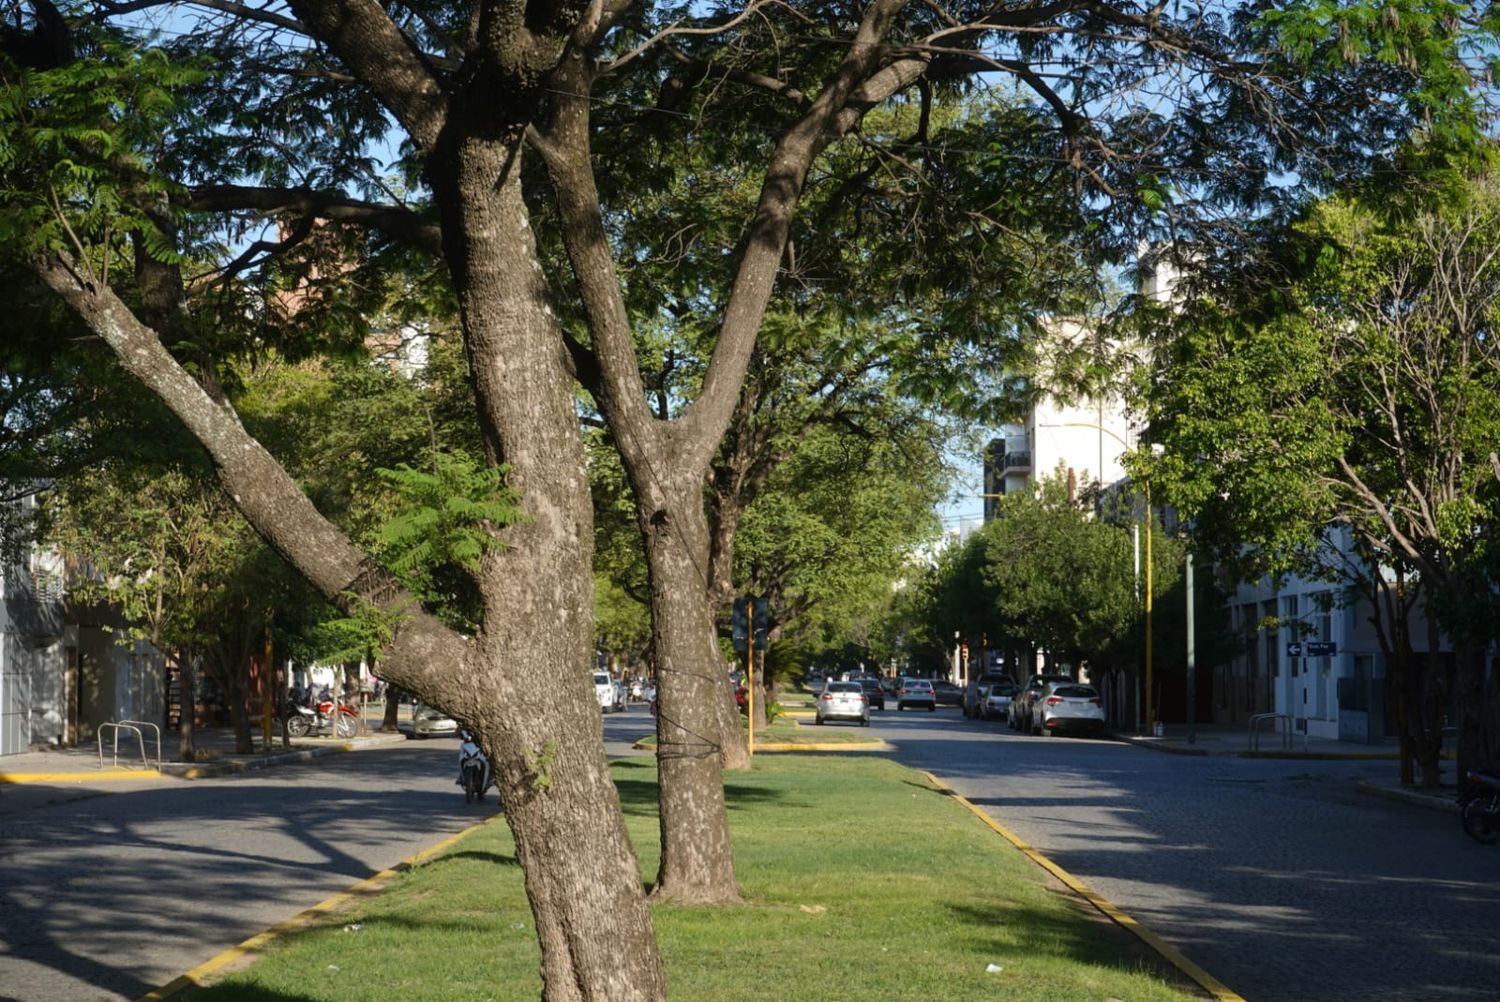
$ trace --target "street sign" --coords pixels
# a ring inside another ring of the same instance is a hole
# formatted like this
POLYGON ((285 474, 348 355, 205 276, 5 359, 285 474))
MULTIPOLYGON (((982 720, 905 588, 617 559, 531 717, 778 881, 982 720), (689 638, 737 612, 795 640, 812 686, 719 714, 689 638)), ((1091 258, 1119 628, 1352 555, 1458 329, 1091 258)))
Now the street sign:
POLYGON ((1286 644, 1286 657, 1317 657, 1332 656, 1337 654, 1337 643, 1330 641, 1310 641, 1306 642, 1290 642, 1286 644))

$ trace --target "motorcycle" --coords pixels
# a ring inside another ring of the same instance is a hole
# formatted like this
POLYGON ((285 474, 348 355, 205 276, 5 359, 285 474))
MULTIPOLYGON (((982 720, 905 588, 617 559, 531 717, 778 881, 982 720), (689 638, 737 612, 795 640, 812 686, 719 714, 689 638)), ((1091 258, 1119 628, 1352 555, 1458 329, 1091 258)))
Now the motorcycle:
POLYGON ((357 730, 358 710, 348 705, 328 698, 320 700, 313 708, 299 702, 292 702, 287 705, 284 723, 287 734, 292 737, 315 736, 329 734, 342 738, 352 738, 357 730))
POLYGON ((482 802, 486 791, 494 784, 493 777, 487 757, 469 733, 465 731, 461 735, 462 740, 459 759, 459 783, 464 791, 466 803, 482 802))
POLYGON ((1460 798, 1461 820, 1464 831, 1478 842, 1485 844, 1494 844, 1500 837, 1500 779, 1470 770, 1467 774, 1469 782, 1468 788, 1460 798))

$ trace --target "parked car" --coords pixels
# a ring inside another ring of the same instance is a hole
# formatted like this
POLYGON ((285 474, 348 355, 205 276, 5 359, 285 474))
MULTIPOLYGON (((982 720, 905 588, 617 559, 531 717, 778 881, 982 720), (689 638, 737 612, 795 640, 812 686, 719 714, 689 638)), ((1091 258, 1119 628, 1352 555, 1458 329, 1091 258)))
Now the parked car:
POLYGON ((973 718, 981 716, 983 693, 988 687, 1001 682, 1014 682, 1009 676, 1002 672, 991 671, 979 675, 970 679, 964 689, 962 708, 965 717, 973 718))
POLYGON ((423 704, 417 704, 412 710, 409 737, 419 739, 431 737, 457 735, 459 728, 458 723, 440 710, 423 704))
POLYGON ((949 706, 960 706, 963 701, 964 690, 947 679, 932 679, 931 683, 936 705, 949 706))
POLYGON ((899 692, 900 686, 900 681, 894 678, 888 677, 883 677, 880 681, 880 685, 884 693, 889 696, 894 696, 899 692))
POLYGON ((886 707, 885 692, 879 679, 871 678, 862 678, 860 682, 871 708, 884 711, 886 707))
POLYGON ((815 716, 815 723, 822 726, 827 720, 838 719, 853 720, 864 726, 869 726, 869 704, 862 683, 855 681, 829 681, 819 695, 815 716))
POLYGON ((1035 711, 1034 706, 1035 698, 1052 682, 1073 682, 1071 677, 1058 674, 1035 674, 1030 676, 1014 697, 1012 706, 1008 712, 1008 724, 1014 729, 1028 732, 1032 731, 1035 711))
POLYGON ((984 719, 1006 719, 1016 691, 1014 683, 1007 681, 990 684, 982 690, 983 694, 979 715, 984 719))
POLYGON ((626 709, 623 687, 610 677, 609 672, 594 672, 593 677, 597 697, 602 712, 606 713, 622 711, 626 709))
POLYGON ((909 679, 904 679, 901 687, 897 695, 897 703, 898 711, 911 707, 924 707, 929 711, 935 710, 936 702, 931 681, 924 679, 909 679))
POLYGON ((1033 700, 1034 711, 1033 728, 1034 733, 1056 734, 1068 730, 1095 732, 1103 730, 1105 723, 1105 713, 1099 693, 1091 686, 1070 681, 1049 683, 1033 700))

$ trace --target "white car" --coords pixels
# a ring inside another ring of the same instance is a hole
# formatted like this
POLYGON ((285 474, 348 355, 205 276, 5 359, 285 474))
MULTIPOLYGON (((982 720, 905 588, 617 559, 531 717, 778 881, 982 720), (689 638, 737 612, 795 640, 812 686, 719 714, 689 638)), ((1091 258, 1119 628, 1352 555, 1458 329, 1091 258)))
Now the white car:
POLYGON ((831 681, 826 684, 818 699, 814 723, 821 726, 826 720, 837 719, 851 720, 865 726, 870 724, 868 698, 861 683, 857 681, 831 681))
POLYGON ((457 734, 459 727, 456 721, 438 709, 418 703, 412 710, 410 737, 419 739, 437 736, 449 736, 457 734))
POLYGON ((597 697, 602 712, 606 713, 623 711, 627 708, 623 686, 611 678, 607 672, 596 672, 593 676, 597 697))
POLYGON ((1105 728, 1105 713, 1099 693, 1091 686, 1074 682, 1050 682, 1033 700, 1032 733, 1053 735, 1066 730, 1097 732, 1105 728))
POLYGON ((979 716, 985 719, 1006 718, 1010 709, 1015 691, 1014 683, 1007 681, 990 685, 981 689, 981 698, 979 706, 979 716))

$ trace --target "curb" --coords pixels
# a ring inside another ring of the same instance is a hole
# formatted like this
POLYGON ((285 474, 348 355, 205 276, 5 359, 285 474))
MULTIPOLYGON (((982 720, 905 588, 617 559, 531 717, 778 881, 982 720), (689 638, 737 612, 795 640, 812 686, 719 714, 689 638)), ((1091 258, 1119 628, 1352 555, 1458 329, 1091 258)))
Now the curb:
POLYGON ((229 965, 262 949, 278 938, 308 925, 321 916, 336 911, 356 899, 374 892, 390 879, 454 845, 502 816, 501 812, 472 825, 394 865, 352 885, 347 889, 244 941, 186 972, 172 981, 140 997, 135 1002, 156 1002, 179 997, 186 991, 206 987, 207 979, 229 965))
POLYGON ((922 771, 922 775, 940 792, 956 801, 1034 862, 1061 881, 1111 920, 1136 936, 1183 975, 1201 987, 1217 1002, 1246 1002, 1243 998, 1224 985, 1156 934, 1116 907, 971 803, 930 772, 922 771))
POLYGON ((1456 800, 1445 793, 1436 795, 1422 792, 1414 789, 1385 787, 1365 781, 1361 781, 1356 784, 1357 792, 1393 801, 1456 814, 1460 812, 1460 808, 1456 800))
POLYGON ((1217 750, 1201 747, 1186 747, 1161 743, 1158 739, 1146 738, 1110 732, 1107 736, 1112 740, 1164 754, 1236 758, 1299 760, 1334 761, 1399 761, 1399 752, 1323 752, 1275 750, 1258 751, 1242 750, 1217 750))
POLYGON ((104 770, 69 772, 36 772, 14 773, 0 772, 0 784, 21 784, 144 780, 152 780, 161 778, 168 774, 154 769, 133 770, 116 768, 104 770))
POLYGON ((296 763, 309 761, 336 753, 354 751, 356 746, 352 741, 337 744, 269 754, 246 759, 214 760, 201 764, 178 764, 173 773, 187 779, 208 778, 296 763))
MULTIPOLYGON (((859 741, 828 743, 781 743, 755 744, 753 753, 767 752, 772 753, 812 751, 822 752, 887 750, 890 746, 882 739, 873 739, 865 741, 859 741)), ((633 750, 655 753, 656 748, 655 741, 648 743, 648 739, 642 739, 631 745, 633 750)))

